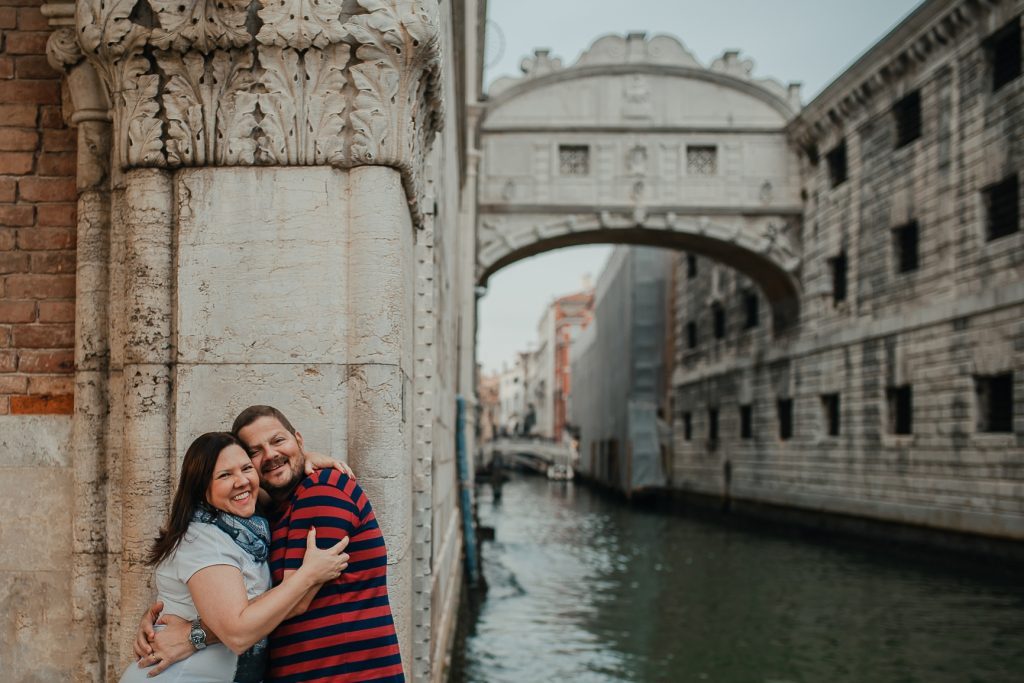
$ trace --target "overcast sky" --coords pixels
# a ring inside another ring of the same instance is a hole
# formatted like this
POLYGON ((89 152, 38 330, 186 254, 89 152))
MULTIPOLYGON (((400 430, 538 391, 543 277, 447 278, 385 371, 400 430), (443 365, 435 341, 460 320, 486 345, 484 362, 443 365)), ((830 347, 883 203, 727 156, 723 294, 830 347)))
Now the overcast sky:
MULTIPOLYGON (((743 58, 754 59, 754 77, 772 77, 784 82, 802 82, 805 103, 920 3, 914 0, 720 0, 716 2, 683 0, 488 0, 487 84, 502 75, 518 75, 520 61, 539 47, 549 48, 569 66, 598 36, 635 30, 676 35, 705 66, 727 49, 739 49, 743 58)), ((586 246, 550 252, 513 264, 489 277, 488 291, 479 304, 477 360, 490 372, 513 360, 514 353, 536 343, 538 323, 546 305, 556 296, 578 290, 585 273, 596 279, 611 248, 606 246, 586 246)))

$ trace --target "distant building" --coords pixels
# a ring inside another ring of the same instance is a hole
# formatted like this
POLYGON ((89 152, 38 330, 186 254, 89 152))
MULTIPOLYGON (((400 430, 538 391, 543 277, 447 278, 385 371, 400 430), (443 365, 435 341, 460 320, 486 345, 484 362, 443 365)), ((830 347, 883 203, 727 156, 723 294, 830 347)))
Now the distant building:
POLYGON ((478 386, 477 390, 479 415, 477 423, 478 435, 478 443, 491 442, 498 434, 500 426, 500 417, 501 409, 500 396, 501 374, 497 373, 485 374, 478 364, 478 386))
POLYGON ((664 347, 667 315, 666 296, 674 253, 669 251, 642 247, 617 247, 598 279, 592 323, 582 331, 572 349, 572 422, 579 430, 579 471, 587 477, 630 494, 636 491, 662 486, 666 483, 667 454, 663 449, 664 434, 659 424, 659 403, 667 388, 664 347))

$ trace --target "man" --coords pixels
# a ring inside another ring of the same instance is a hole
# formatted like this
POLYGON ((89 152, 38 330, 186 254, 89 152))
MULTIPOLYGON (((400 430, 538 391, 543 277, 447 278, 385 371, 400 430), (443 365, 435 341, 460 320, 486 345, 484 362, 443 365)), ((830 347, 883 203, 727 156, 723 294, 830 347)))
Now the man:
MULTIPOLYGON (((273 407, 259 405, 246 408, 235 420, 231 431, 245 444, 260 477, 261 485, 270 495, 271 548, 269 561, 273 580, 276 585, 301 565, 308 531, 315 526, 319 546, 327 548, 348 536, 349 567, 338 580, 324 584, 304 613, 282 623, 270 636, 270 664, 267 681, 405 681, 387 590, 387 550, 368 499, 352 477, 335 469, 324 469, 305 476, 306 455, 301 436, 282 413, 273 407)), ((191 646, 181 646, 189 641, 190 623, 173 623, 154 636, 151 627, 154 609, 144 619, 135 650, 146 662, 160 660, 153 670, 157 673, 192 653, 191 646), (141 643, 152 641, 153 659, 141 643)))

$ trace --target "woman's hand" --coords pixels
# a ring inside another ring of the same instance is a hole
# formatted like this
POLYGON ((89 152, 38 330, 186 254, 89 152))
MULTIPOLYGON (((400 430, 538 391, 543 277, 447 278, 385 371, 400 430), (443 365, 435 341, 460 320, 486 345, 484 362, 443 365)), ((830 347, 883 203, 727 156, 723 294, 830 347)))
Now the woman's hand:
POLYGON ((312 475, 317 469, 336 469, 350 477, 354 478, 354 473, 346 463, 316 452, 307 450, 305 451, 306 459, 304 470, 306 476, 312 475))
POLYGON ((318 584, 337 579, 348 566, 349 555, 343 552, 349 542, 349 536, 344 538, 329 549, 319 549, 316 544, 316 528, 311 528, 307 536, 307 545, 302 564, 296 573, 305 573, 309 579, 318 584))
MULTIPOLYGON (((151 642, 153 653, 139 661, 139 668, 153 667, 147 672, 147 678, 156 676, 178 661, 186 659, 196 652, 189 637, 192 622, 173 615, 164 615, 156 623, 166 627, 156 632, 151 642)), ((208 633, 207 643, 211 644, 216 640, 208 633)))
MULTIPOLYGON (((163 601, 156 601, 144 614, 140 622, 139 628, 133 643, 133 650, 136 660, 149 660, 153 652, 153 650, 150 644, 155 635, 154 628, 154 624, 158 618, 164 607, 163 601)), ((142 667, 146 664, 140 664, 142 667)))

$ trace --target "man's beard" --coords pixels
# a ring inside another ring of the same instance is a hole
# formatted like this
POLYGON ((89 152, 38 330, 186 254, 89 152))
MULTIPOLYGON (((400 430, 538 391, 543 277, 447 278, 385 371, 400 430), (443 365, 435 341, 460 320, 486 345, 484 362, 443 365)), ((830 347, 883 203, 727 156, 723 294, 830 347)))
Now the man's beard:
POLYGON ((291 475, 286 482, 279 484, 271 483, 261 477, 260 486, 269 492, 277 492, 286 491, 292 489, 302 479, 301 472, 292 471, 290 460, 287 456, 280 456, 266 464, 264 469, 280 465, 287 468, 291 475))

